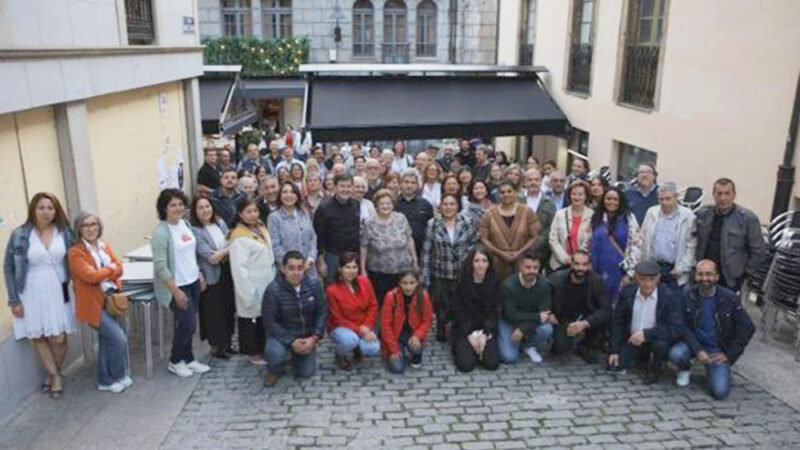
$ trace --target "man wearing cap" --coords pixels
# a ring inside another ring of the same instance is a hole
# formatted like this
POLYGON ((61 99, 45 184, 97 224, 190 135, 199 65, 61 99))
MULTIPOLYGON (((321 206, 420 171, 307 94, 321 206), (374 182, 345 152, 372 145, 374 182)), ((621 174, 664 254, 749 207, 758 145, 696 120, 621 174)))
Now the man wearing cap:
POLYGON ((633 361, 645 362, 647 366, 644 378, 645 385, 657 382, 660 376, 662 363, 666 359, 669 348, 682 337, 684 328, 680 296, 671 289, 659 284, 660 278, 660 268, 656 262, 649 260, 638 263, 635 269, 635 283, 623 288, 613 314, 612 325, 612 333, 608 361, 609 369, 623 373, 633 361))
POLYGON ((732 291, 718 284, 719 278, 716 262, 706 259, 699 262, 696 267, 695 274, 696 285, 684 288, 686 305, 685 312, 687 323, 683 339, 672 347, 669 353, 669 359, 679 370, 676 382, 681 387, 690 385, 691 360, 694 356, 698 363, 705 365, 711 395, 718 400, 726 399, 731 390, 731 366, 741 355, 755 331, 753 323, 742 305, 738 295, 732 291))

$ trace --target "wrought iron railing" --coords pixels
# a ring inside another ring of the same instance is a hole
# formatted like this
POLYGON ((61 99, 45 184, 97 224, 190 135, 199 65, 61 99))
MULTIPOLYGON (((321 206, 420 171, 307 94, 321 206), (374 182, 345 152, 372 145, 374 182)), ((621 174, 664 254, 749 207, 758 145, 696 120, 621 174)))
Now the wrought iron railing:
POLYGON ((658 69, 659 51, 659 46, 632 44, 634 45, 626 45, 624 56, 620 102, 651 109, 654 105, 654 100, 658 69))
POLYGON ((519 58, 519 66, 529 66, 533 64, 533 52, 534 48, 533 44, 527 43, 523 43, 525 44, 521 44, 519 49, 520 53, 519 58))
POLYGON ((409 43, 382 43, 382 63, 389 64, 404 64, 409 62, 409 43))
POLYGON ((145 45, 152 44, 155 39, 155 30, 152 11, 152 5, 151 0, 125 0, 127 33, 129 45, 145 45))
POLYGON ((588 94, 590 93, 591 65, 592 61, 593 46, 589 44, 574 43, 570 45, 569 66, 569 74, 567 87, 569 91, 578 92, 588 94))

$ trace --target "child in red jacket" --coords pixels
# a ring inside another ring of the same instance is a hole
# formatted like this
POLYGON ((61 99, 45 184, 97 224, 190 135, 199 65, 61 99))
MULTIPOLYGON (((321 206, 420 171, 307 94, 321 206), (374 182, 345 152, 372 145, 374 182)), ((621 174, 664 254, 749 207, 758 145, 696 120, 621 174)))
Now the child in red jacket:
POLYGON ((384 298, 381 314, 381 338, 383 353, 386 358, 388 370, 393 373, 403 373, 406 364, 403 346, 410 355, 410 366, 417 369, 421 364, 424 340, 432 324, 432 309, 428 292, 423 289, 420 284, 419 274, 414 271, 408 271, 401 274, 399 278, 399 286, 389 291, 384 298))

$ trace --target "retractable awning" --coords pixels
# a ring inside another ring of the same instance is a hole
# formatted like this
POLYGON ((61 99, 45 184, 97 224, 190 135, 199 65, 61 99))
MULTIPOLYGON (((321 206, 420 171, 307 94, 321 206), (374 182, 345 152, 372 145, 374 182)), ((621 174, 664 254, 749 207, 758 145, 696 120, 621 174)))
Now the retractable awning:
POLYGON ((469 135, 503 136, 508 135, 566 135, 569 131, 569 122, 561 110, 541 87, 535 74, 523 76, 457 75, 344 76, 309 76, 305 115, 307 127, 316 141, 327 142, 333 141, 423 138, 442 138, 469 135))
POLYGON ((305 81, 301 78, 243 78, 240 82, 239 88, 245 98, 256 99, 274 99, 292 97, 303 97, 305 92, 305 81))
POLYGON ((245 126, 258 120, 258 112, 241 95, 237 88, 239 82, 238 73, 242 66, 206 66, 205 71, 207 75, 199 80, 202 130, 204 134, 233 134, 245 126), (218 73, 228 73, 224 77, 220 77, 218 73))

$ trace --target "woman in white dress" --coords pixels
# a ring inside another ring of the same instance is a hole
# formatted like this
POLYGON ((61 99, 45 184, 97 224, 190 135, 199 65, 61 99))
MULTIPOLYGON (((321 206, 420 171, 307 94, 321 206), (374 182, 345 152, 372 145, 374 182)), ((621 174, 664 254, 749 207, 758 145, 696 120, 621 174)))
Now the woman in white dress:
POLYGON ((60 373, 67 348, 67 333, 75 332, 74 310, 68 294, 68 283, 67 250, 72 243, 72 236, 67 217, 57 198, 51 193, 36 193, 30 203, 26 222, 12 232, 5 254, 4 263, 5 280, 8 293, 8 304, 14 317, 14 335, 17 340, 27 338, 32 341, 43 366, 48 374, 42 385, 42 391, 50 393, 51 398, 60 399, 63 392, 62 378, 60 373))

